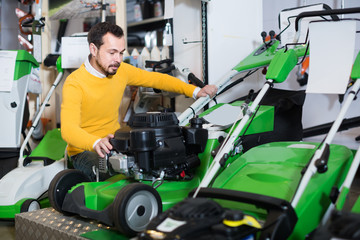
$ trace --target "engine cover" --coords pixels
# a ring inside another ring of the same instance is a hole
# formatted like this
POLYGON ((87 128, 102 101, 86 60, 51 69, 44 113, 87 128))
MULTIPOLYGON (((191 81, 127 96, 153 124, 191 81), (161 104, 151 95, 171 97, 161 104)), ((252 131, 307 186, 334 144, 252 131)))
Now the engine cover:
POLYGON ((116 152, 134 156, 138 168, 147 173, 161 169, 172 168, 176 168, 181 165, 185 168, 189 166, 193 167, 200 164, 196 154, 203 151, 205 147, 207 139, 207 130, 203 129, 201 124, 188 128, 183 128, 178 125, 178 120, 175 113, 140 113, 132 116, 129 121, 129 129, 120 129, 115 132, 115 137, 110 141, 116 152))

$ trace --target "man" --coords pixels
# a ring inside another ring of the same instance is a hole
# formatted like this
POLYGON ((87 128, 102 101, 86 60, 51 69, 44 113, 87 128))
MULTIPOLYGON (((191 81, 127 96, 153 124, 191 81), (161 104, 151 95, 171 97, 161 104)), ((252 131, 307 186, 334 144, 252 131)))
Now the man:
POLYGON ((121 63, 125 49, 125 41, 123 31, 119 26, 105 22, 98 24, 91 28, 88 34, 88 39, 90 54, 88 58, 81 67, 69 75, 64 84, 63 89, 63 99, 61 107, 61 131, 63 139, 68 143, 67 151, 74 167, 85 173, 93 180, 95 180, 94 167, 98 162, 98 157, 104 158, 104 153, 109 153, 112 148, 109 140, 114 137, 113 133, 120 128, 118 112, 125 88, 128 85, 150 87, 183 94, 189 97, 204 97, 208 95, 213 96, 216 94, 217 90, 216 86, 210 85, 200 89, 192 85, 187 84, 176 78, 165 74, 150 72, 137 68, 125 63, 121 63))

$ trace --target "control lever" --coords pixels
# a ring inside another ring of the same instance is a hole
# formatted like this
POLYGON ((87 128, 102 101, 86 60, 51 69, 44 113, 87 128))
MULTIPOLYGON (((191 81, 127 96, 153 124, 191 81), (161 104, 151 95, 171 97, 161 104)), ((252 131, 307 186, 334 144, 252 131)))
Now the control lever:
POLYGON ((274 39, 275 33, 272 29, 269 33, 270 39, 270 40, 274 39))
POLYGON ((266 42, 265 44, 267 34, 264 30, 262 33, 261 31, 261 36, 263 40, 263 42, 266 46, 266 42))
POLYGON ((248 105, 253 99, 254 95, 254 91, 255 90, 251 89, 248 94, 245 100, 245 104, 247 104, 248 105))
POLYGON ((275 37, 275 31, 271 30, 270 32, 269 30, 269 36, 267 36, 267 33, 265 31, 261 32, 261 36, 263 40, 264 45, 266 49, 272 45, 273 41, 272 41, 275 37))
POLYGON ((189 73, 188 76, 188 80, 189 82, 194 84, 199 87, 202 88, 205 86, 204 82, 202 81, 198 78, 192 73, 189 73))

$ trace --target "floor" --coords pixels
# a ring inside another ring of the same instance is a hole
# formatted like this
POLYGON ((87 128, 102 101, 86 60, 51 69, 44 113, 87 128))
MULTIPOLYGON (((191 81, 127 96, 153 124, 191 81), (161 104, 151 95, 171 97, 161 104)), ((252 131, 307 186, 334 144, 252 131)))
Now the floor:
POLYGON ((15 239, 15 234, 14 221, 0 221, 0 239, 3 240, 11 240, 15 239))

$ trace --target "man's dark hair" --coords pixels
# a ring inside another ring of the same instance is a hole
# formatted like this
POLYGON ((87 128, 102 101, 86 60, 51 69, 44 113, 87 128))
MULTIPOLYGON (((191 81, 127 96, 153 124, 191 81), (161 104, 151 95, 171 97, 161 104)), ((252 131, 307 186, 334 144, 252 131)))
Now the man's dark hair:
POLYGON ((88 35, 87 39, 89 44, 92 43, 98 48, 103 44, 103 37, 106 33, 110 33, 119 38, 123 37, 124 33, 121 27, 115 24, 113 24, 106 22, 102 22, 93 26, 88 33, 88 35))

